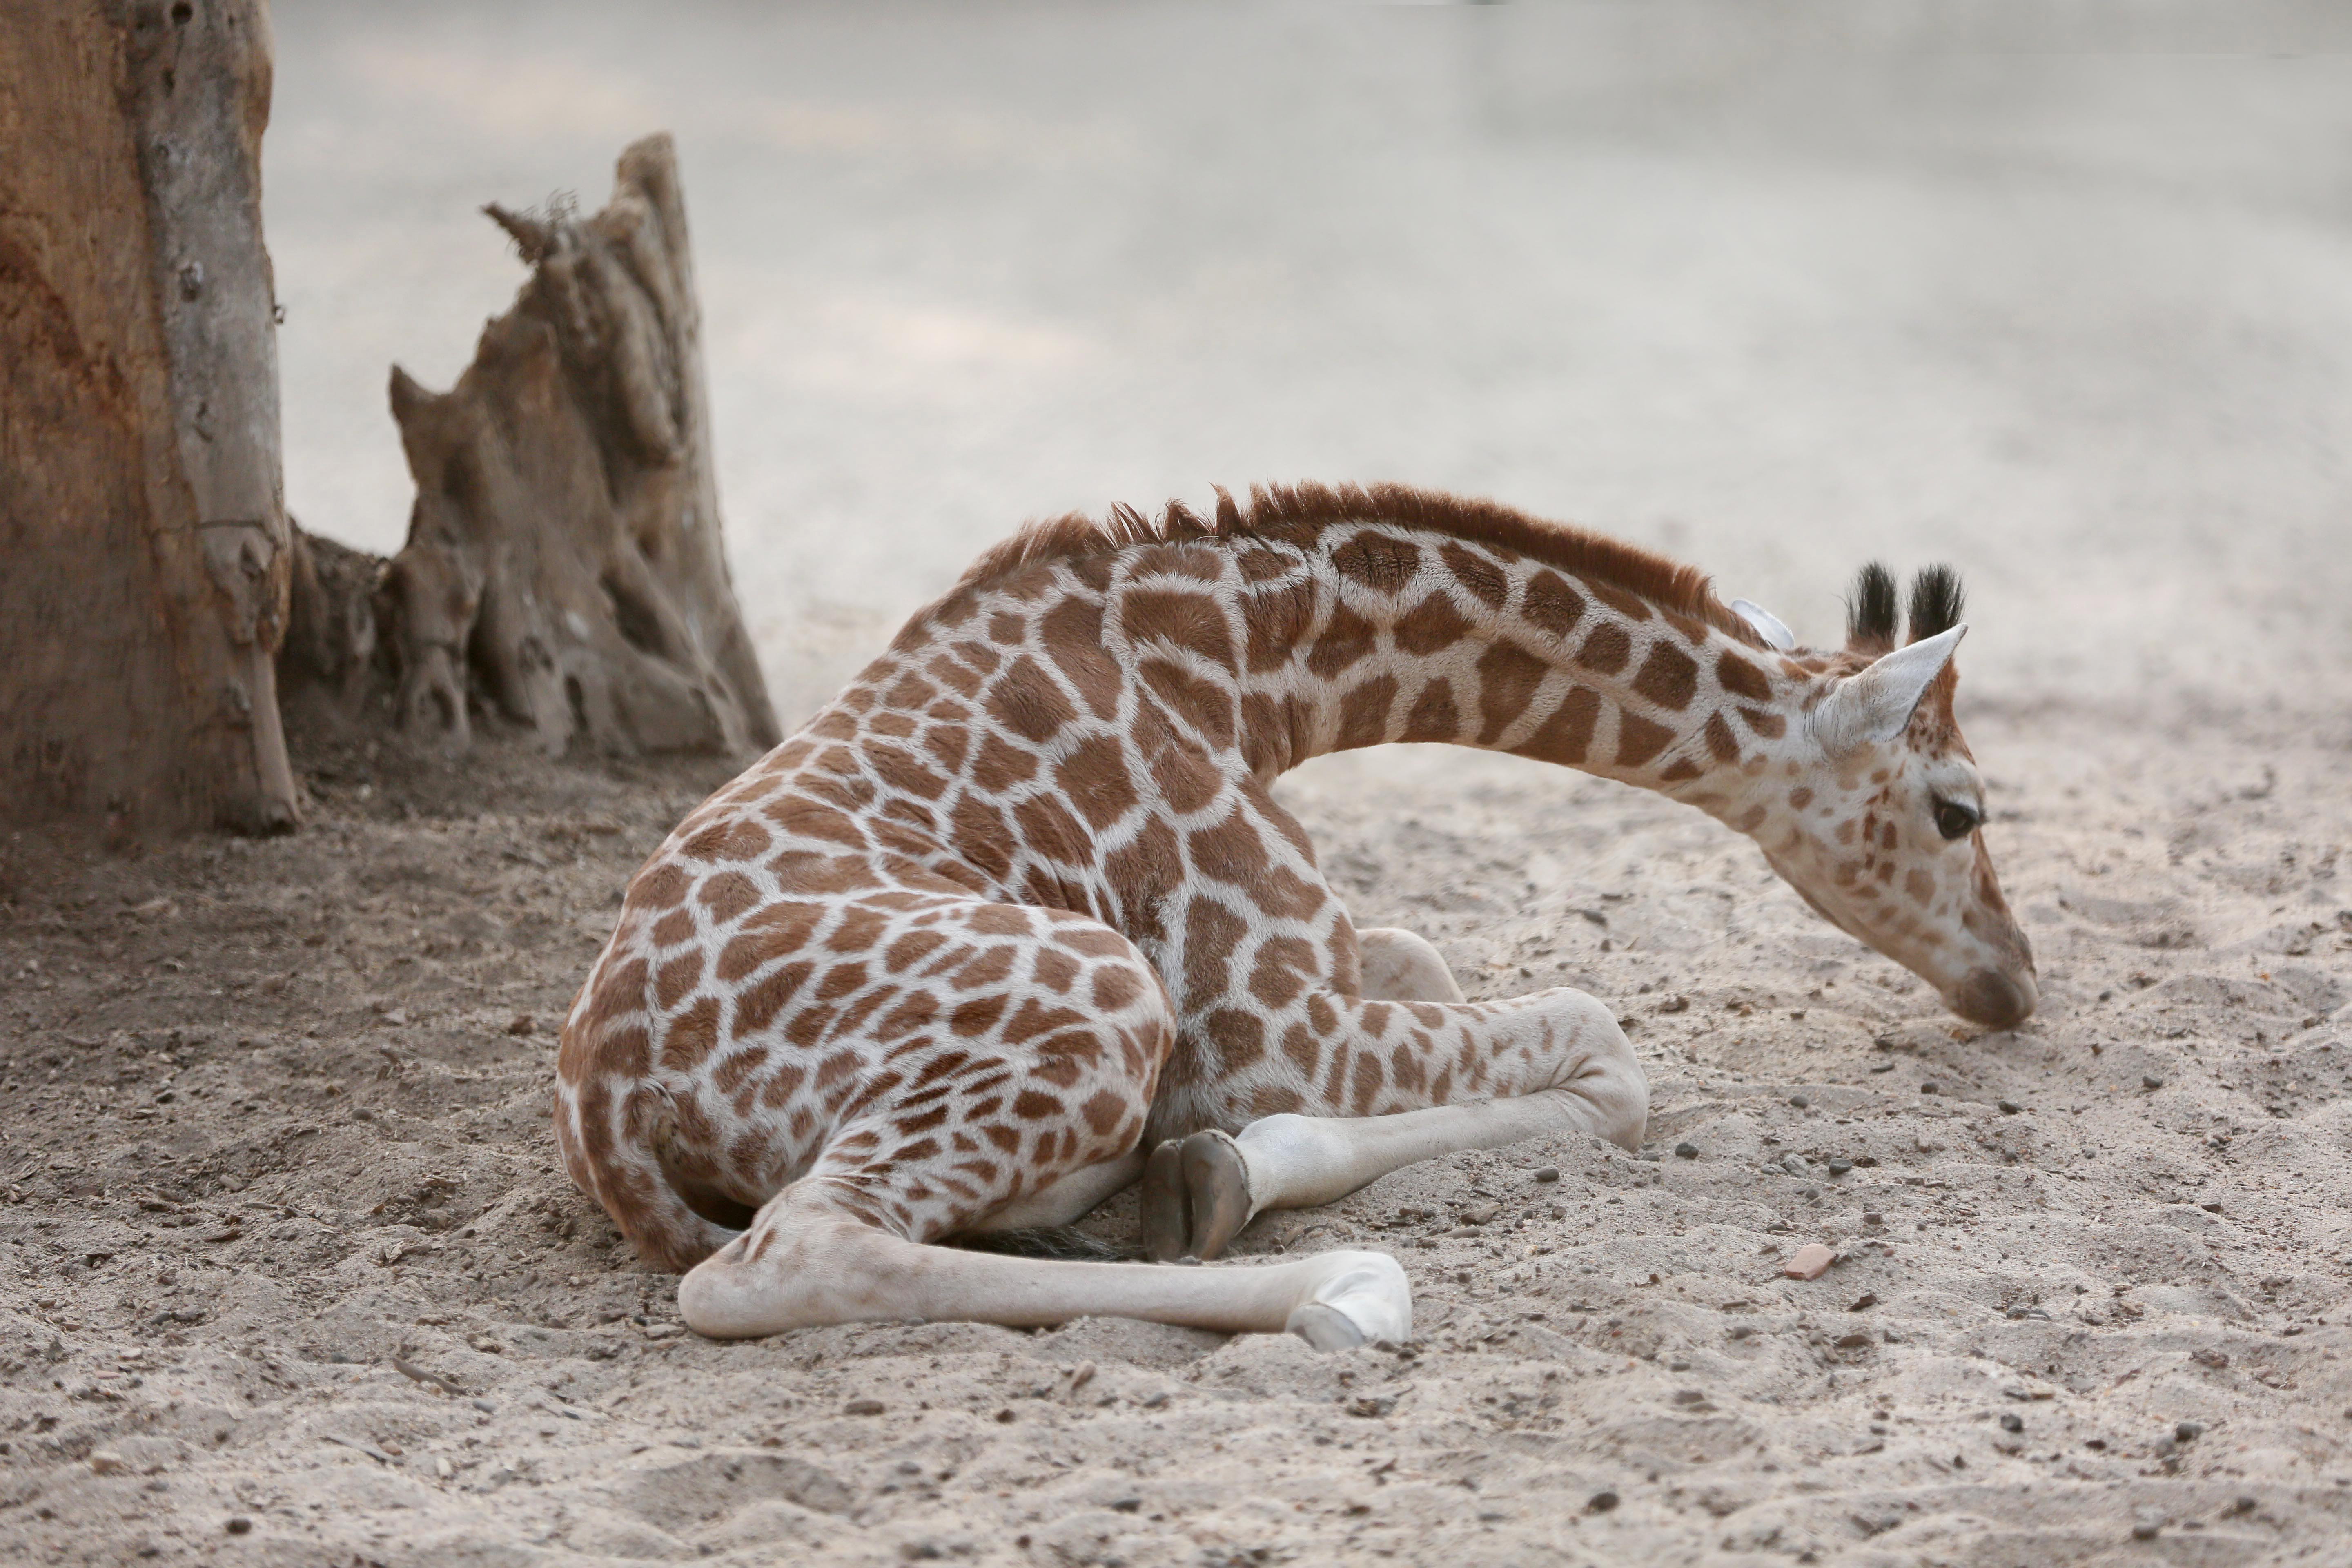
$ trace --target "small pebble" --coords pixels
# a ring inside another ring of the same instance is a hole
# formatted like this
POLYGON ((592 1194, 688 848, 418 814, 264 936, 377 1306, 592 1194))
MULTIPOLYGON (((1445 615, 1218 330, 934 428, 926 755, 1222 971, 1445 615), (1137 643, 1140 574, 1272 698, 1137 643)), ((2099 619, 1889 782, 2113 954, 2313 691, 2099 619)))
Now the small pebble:
POLYGON ((494 1414, 496 1409, 495 1405, 489 1399, 478 1397, 471 1400, 472 1406, 478 1411, 487 1414, 494 1414))
POLYGON ((2017 1102, 2006 1099, 1997 1101, 1997 1108, 2004 1115, 2017 1115, 2024 1109, 2017 1102))
POLYGON ((847 1400, 843 1408, 845 1415, 858 1416, 879 1415, 885 1412, 884 1402, 869 1397, 859 1397, 847 1400))
POLYGON ((1809 1109, 1811 1102, 1807 1096, 1801 1094, 1790 1096, 1788 1102, 1791 1107, 1801 1110, 1809 1109))
POLYGON ((249 1532, 253 1527, 251 1520, 245 1516, 233 1516, 226 1521, 226 1527, 227 1532, 233 1535, 244 1535, 249 1532))
POLYGON ((2159 1521, 2144 1519, 2134 1523, 2131 1534, 2135 1540, 2145 1541, 2156 1539, 2161 1531, 2161 1524, 2159 1521))
POLYGON ((1864 1310, 1877 1304, 1878 1299, 1874 1292, 1865 1292, 1853 1302, 1848 1310, 1856 1312, 1864 1310))
POLYGON ((2144 1089, 2150 1090, 2157 1090, 2164 1087, 2165 1081, 2162 1078, 2152 1075, 2144 1075, 2142 1081, 2144 1089))
POLYGON ((1676 1157, 1684 1159, 1697 1159, 1700 1152, 1695 1144, 1687 1142, 1677 1143, 1674 1151, 1676 1157))
POLYGON ((1549 1184, 1557 1183, 1560 1177, 1559 1170, 1555 1166, 1547 1165, 1537 1170, 1533 1174, 1533 1179, 1538 1184, 1549 1184))
POLYGON ((1919 1092, 1925 1095, 1935 1095, 1940 1093, 1940 1086, 1935 1080, 1929 1080, 1922 1083, 1919 1087, 1919 1092))
POLYGON ((2202 1424, 2193 1421, 2182 1421, 2176 1425, 2174 1435, 2177 1441, 2184 1443, 2191 1441, 2201 1436, 2205 1428, 2202 1424))
POLYGON ((2002 1413, 1999 1419, 2000 1425, 2004 1431, 2014 1434, 2022 1433, 2024 1425, 2021 1417, 2013 1412, 2002 1413))
POLYGON ((1592 1494, 1586 1505, 1587 1512, 1604 1513, 1618 1508, 1621 1499, 1615 1491, 1605 1489, 1592 1494))
POLYGON ((1853 1350, 1866 1348, 1873 1343, 1871 1337, 1867 1332, 1856 1331, 1842 1336, 1835 1341, 1836 1348, 1853 1350))
POLYGON ((1864 1227, 1874 1228, 1882 1227, 1885 1222, 1883 1215, 1875 1211, 1867 1211, 1862 1215, 1864 1227))
POLYGON ((1808 1280, 1819 1278, 1835 1261, 1836 1254, 1824 1244, 1815 1242, 1804 1245, 1784 1264, 1784 1273, 1790 1278, 1808 1280))
POLYGON ((1833 1157, 1827 1163, 1827 1169, 1832 1176, 1841 1176, 1850 1172, 1853 1167, 1853 1161, 1843 1157, 1833 1157))
POLYGON ((1793 1176, 1802 1177, 1809 1174, 1809 1168, 1801 1157, 1792 1153, 1782 1157, 1781 1168, 1793 1176))

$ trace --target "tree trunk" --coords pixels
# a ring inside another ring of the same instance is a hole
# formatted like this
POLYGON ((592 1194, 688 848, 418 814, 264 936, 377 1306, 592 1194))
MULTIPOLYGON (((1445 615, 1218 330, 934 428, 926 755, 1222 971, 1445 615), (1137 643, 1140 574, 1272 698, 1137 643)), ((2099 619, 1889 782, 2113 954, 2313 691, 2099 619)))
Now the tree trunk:
POLYGON ((584 221, 559 205, 538 216, 488 207, 534 268, 511 310, 487 324, 473 363, 448 394, 430 394, 394 366, 390 396, 417 491, 406 544, 383 573, 381 633, 397 670, 402 723, 457 751, 468 744, 475 703, 528 727, 551 753, 580 736, 605 752, 727 752, 772 745, 780 737, 759 667, 732 593, 721 541, 697 303, 674 150, 667 135, 652 135, 623 153, 611 203, 584 221))
POLYGON ((278 719, 273 665, 287 606, 289 527, 282 504, 272 276, 260 229, 258 154, 270 94, 271 50, 263 0, 0 0, 0 815, 18 821, 101 816, 117 835, 219 825, 259 832, 293 826, 297 802, 278 719))

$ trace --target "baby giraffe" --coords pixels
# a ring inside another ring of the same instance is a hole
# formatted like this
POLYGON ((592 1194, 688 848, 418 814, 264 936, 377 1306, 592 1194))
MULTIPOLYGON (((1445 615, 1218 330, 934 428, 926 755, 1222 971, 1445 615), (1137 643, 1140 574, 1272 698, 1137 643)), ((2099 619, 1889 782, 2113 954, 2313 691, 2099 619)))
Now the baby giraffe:
POLYGON ((1297 487, 1221 499, 1213 522, 1172 504, 1156 523, 1130 510, 1034 524, 989 552, 803 729, 694 811, 645 865, 562 1033, 554 1125, 570 1173, 651 1262, 683 1271, 681 1311, 705 1335, 742 1337, 858 1320, 961 1319, 1024 1326, 1112 1313, 1230 1331, 1293 1331, 1324 1347, 1410 1338, 1411 1294, 1392 1258, 1357 1250, 1218 1269, 1064 1260, 931 1244, 1066 1224, 1139 1179, 1146 1256, 1157 1262, 1214 1258, 1257 1213, 1329 1202, 1413 1161, 1552 1132, 1639 1144, 1647 1085, 1609 1006, 1572 988, 1470 1004, 1431 944, 1403 930, 1356 930, 1272 782, 1311 756, 1389 742, 1443 742, 1530 756, 1663 792, 1747 834, 1820 914, 1929 981, 1960 1016, 1999 1029, 2021 1023, 2038 1000, 2031 952, 2005 907, 1980 832, 1984 787, 1952 717, 1959 587, 1947 571, 1921 574, 1899 647, 1895 583, 1875 565, 1864 571, 1843 649, 1806 650, 1769 613, 1717 602, 1702 574, 1622 543, 1485 503, 1405 489, 1297 487))

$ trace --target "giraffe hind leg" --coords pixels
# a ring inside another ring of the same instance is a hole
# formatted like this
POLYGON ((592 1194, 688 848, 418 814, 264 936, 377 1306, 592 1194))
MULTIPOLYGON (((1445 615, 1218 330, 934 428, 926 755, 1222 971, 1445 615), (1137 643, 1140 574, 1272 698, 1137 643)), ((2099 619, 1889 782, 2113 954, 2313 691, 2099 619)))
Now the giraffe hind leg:
POLYGON ((1135 1184, 1145 1165, 1139 1152, 1134 1151, 1066 1173, 1034 1192, 1013 1201, 966 1228, 966 1235, 985 1235, 1023 1230, 1052 1229, 1066 1226, 1111 1196, 1135 1184))
POLYGON ((689 1327, 714 1339, 756 1337, 793 1329, 866 1321, 972 1321, 1018 1327, 1048 1325, 1087 1315, 1124 1316, 1227 1332, 1293 1332, 1323 1349, 1411 1339, 1411 1292, 1402 1268, 1387 1254, 1342 1250, 1273 1264, 1213 1268, 1166 1268, 1147 1264, 1052 1261, 926 1246, 892 1233, 835 1201, 823 1184, 803 1181, 772 1201, 747 1232, 695 1268, 680 1284, 679 1307, 689 1327))
POLYGON ((971 1249, 1026 1257, 1107 1261, 1136 1258, 1134 1247, 1101 1240, 1076 1230, 1073 1223, 1108 1198, 1133 1184, 1145 1165, 1139 1150, 1071 1172, 955 1234, 950 1244, 971 1249))

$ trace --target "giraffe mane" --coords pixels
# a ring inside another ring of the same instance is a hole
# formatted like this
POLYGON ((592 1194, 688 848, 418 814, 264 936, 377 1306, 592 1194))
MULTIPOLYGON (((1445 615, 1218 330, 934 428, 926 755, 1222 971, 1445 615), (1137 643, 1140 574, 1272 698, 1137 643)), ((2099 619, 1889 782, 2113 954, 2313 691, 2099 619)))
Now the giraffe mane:
POLYGON ((1331 486, 1307 482, 1286 486, 1253 486, 1245 510, 1220 486, 1214 521, 1171 500, 1157 520, 1120 503, 1100 521, 1076 512, 1030 523, 981 554, 940 603, 945 603, 1003 580, 1036 563, 1092 557, 1141 545, 1257 539, 1298 545, 1311 545, 1327 529, 1387 522, 1507 551, 1579 577, 1622 589, 1668 611, 1697 620, 1748 646, 1762 647, 1764 640, 1745 620, 1716 597, 1710 578, 1699 569, 1601 533, 1538 518, 1495 501, 1391 483, 1331 486))

